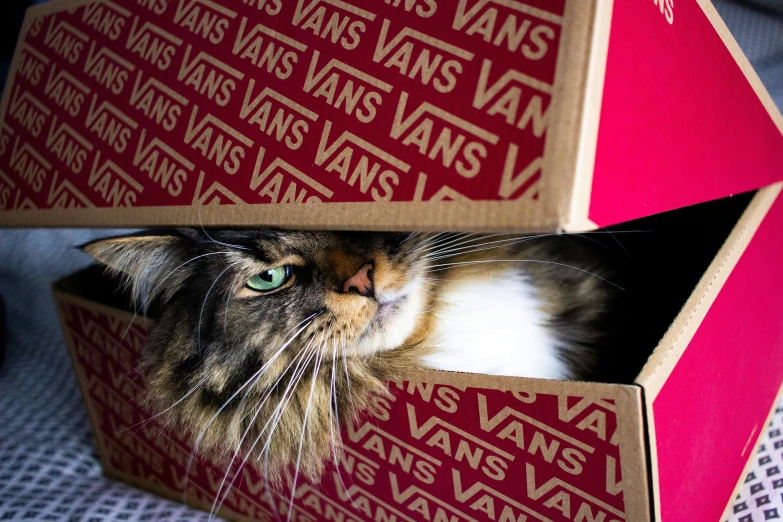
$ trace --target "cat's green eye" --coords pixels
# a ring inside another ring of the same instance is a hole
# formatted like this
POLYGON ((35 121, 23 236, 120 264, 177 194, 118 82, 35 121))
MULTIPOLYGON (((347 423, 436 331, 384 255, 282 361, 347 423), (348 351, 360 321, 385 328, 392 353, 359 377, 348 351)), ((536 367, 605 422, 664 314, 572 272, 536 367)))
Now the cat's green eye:
POLYGON ((285 265, 266 270, 250 278, 247 283, 248 288, 261 292, 268 292, 279 288, 285 284, 291 277, 293 272, 291 265, 285 265))

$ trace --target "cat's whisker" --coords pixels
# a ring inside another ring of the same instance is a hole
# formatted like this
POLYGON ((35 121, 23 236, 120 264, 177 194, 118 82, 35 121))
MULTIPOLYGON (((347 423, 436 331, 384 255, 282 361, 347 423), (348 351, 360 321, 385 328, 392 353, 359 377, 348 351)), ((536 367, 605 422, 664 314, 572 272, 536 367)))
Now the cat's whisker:
POLYGON ((458 252, 462 250, 478 247, 483 245, 496 244, 512 241, 516 241, 536 238, 541 236, 524 236, 508 234, 495 234, 482 236, 454 244, 447 247, 438 249, 428 254, 428 258, 430 258, 452 252, 458 252), (504 236, 513 236, 511 237, 506 237, 503 239, 497 239, 493 241, 487 241, 490 239, 504 236))
POLYGON ((429 252, 448 247, 456 243, 467 241, 473 241, 469 238, 479 235, 475 233, 455 233, 453 234, 449 234, 445 237, 427 246, 422 252, 429 252))
MULTIPOLYGON (((412 250, 413 253, 419 253, 435 247, 444 243, 445 242, 455 241, 460 239, 460 237, 455 238, 455 234, 450 233, 439 233, 425 240, 412 250)), ((464 236, 464 234, 456 234, 458 236, 464 236)))
POLYGON ((400 242, 400 244, 404 244, 413 239, 419 234, 421 233, 419 232, 411 232, 407 237, 400 242))
MULTIPOLYGON (((187 494, 187 486, 192 465, 194 459, 199 447, 209 428, 212 424, 222 412, 235 398, 259 376, 269 367, 276 358, 274 355, 270 360, 265 363, 241 386, 232 394, 208 421, 197 437, 190 455, 186 469, 187 469, 185 477, 184 491, 185 497, 187 494)), ((282 352, 297 336, 309 326, 309 323, 304 326, 278 350, 278 354, 282 352)))
POLYGON ((609 284, 625 292, 624 288, 592 272, 567 264, 549 261, 539 260, 517 260, 501 259, 499 260, 483 260, 460 262, 431 265, 428 272, 436 272, 446 270, 450 267, 455 266, 469 265, 489 263, 526 263, 549 264, 559 266, 576 270, 596 278, 609 284))
POLYGON ((545 237, 552 236, 556 234, 545 234, 543 235, 519 237, 466 246, 443 252, 433 256, 429 257, 429 261, 435 261, 446 258, 494 249, 508 249, 509 246, 545 237))
MULTIPOLYGON (((269 366, 274 363, 277 358, 282 354, 285 348, 302 331, 311 325, 315 317, 319 315, 323 312, 317 312, 312 314, 289 329, 283 337, 284 339, 284 346, 272 355, 265 365, 269 366), (289 332, 301 325, 306 322, 308 323, 296 333, 292 339, 285 339, 289 332)), ((264 402, 276 388, 279 383, 290 368, 292 364, 297 360, 296 356, 269 389, 266 395, 262 400, 256 412, 257 415, 264 402)), ((252 389, 252 385, 245 393, 241 402, 243 404, 252 389)), ((238 421, 242 422, 250 413, 249 411, 238 421)), ((263 372, 260 376, 264 376, 263 372)))
POLYGON ((320 345, 316 352, 315 366, 311 382, 310 393, 308 399, 302 426, 302 430, 300 438, 294 475, 291 485, 291 494, 288 507, 287 522, 290 522, 298 477, 301 463, 301 457, 305 434, 308 429, 308 420, 312 405, 312 401, 323 355, 324 340, 329 337, 327 334, 322 340, 320 345))
POLYGON ((272 439, 281 418, 293 397, 297 386, 307 367, 315 355, 315 350, 310 354, 310 348, 315 338, 316 334, 314 333, 309 342, 302 351, 303 358, 306 354, 306 358, 297 365, 291 379, 283 392, 283 396, 267 422, 261 430, 261 435, 265 432, 267 427, 271 422, 271 427, 265 443, 261 450, 261 455, 270 448, 272 439))
POLYGON ((521 236, 508 233, 500 233, 498 234, 484 235, 449 245, 445 245, 428 253, 427 258, 432 260, 435 256, 439 256, 449 252, 457 252, 461 250, 492 243, 493 242, 482 243, 480 242, 497 237, 514 235, 513 237, 499 240, 496 242, 515 241, 523 239, 531 239, 542 236, 521 236))
POLYGON ((351 404, 351 408, 354 418, 356 414, 356 410, 355 406, 351 392, 351 383, 350 374, 348 366, 347 354, 345 341, 341 330, 341 335, 342 349, 343 353, 342 358, 343 359, 346 378, 346 387, 348 394, 349 401, 351 404))
POLYGON ((411 251, 411 253, 417 253, 426 248, 444 239, 443 236, 450 236, 450 234, 444 233, 427 233, 411 251), (427 234, 432 234, 428 236, 427 234))
MULTIPOLYGON (((155 419, 163 415, 185 400, 191 395, 203 384, 207 381, 208 376, 205 376, 184 395, 170 406, 146 419, 135 424, 127 427, 119 431, 115 434, 117 436, 125 432, 136 428, 140 429, 151 422, 155 419)), ((135 435, 138 431, 138 430, 131 432, 135 435)))
MULTIPOLYGON (((264 397, 258 403, 253 416, 250 420, 234 452, 225 474, 221 483, 217 490, 215 501, 210 512, 210 517, 215 516, 225 501, 236 478, 236 475, 227 486, 225 484, 236 456, 240 452, 243 442, 252 428, 257 417, 268 399, 276 388, 276 387, 293 365, 305 352, 304 351, 295 356, 273 385, 268 390, 264 397), (218 501, 221 492, 225 486, 225 491, 222 498, 218 501)), ((252 446, 237 468, 240 471, 245 465, 264 430, 262 429, 258 438, 256 438, 252 446)), ((274 359, 283 352, 279 351, 275 355, 274 359)), ((309 326, 312 322, 311 320, 305 327, 309 326)), ((262 373, 259 378, 264 375, 262 373)), ((248 397, 246 392, 245 397, 248 397)))
MULTIPOLYGON (((227 486, 225 484, 230 470, 230 466, 233 465, 234 460, 239 453, 244 439, 252 428, 256 418, 263 408, 264 405, 284 376, 291 368, 296 361, 300 359, 305 352, 303 351, 295 357, 281 374, 272 387, 270 387, 266 394, 258 403, 254 414, 247 427, 227 468, 227 470, 219 487, 210 513, 210 517, 217 514, 220 508, 224 503, 236 478, 236 474, 232 479, 227 486), (219 501, 217 501, 225 486, 225 491, 219 501)), ((245 466, 254 449, 264 432, 266 425, 260 431, 258 436, 254 441, 242 461, 237 467, 239 471, 245 466)))
MULTIPOLYGON (((339 411, 339 406, 337 400, 336 372, 337 360, 337 344, 336 339, 332 336, 332 349, 331 380, 329 392, 330 393, 329 402, 329 414, 330 436, 332 447, 332 453, 335 470, 340 478, 341 482, 345 485, 342 479, 339 468, 336 439, 340 439, 339 448, 343 449, 343 443, 340 431, 339 411)), ((347 488, 343 487, 344 491, 347 488)))

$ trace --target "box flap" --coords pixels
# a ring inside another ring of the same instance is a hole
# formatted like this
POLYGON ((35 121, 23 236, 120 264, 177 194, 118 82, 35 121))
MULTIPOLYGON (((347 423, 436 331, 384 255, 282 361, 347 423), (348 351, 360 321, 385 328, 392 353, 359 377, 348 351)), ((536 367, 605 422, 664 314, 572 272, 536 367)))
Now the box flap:
POLYGON ((783 380, 783 328, 779 318, 783 316, 783 279, 780 274, 783 258, 780 230, 783 225, 783 200, 780 196, 781 184, 761 190, 752 202, 636 381, 645 388, 653 454, 652 471, 660 488, 655 497, 660 519, 718 519, 752 451, 783 380), (680 500, 685 496, 691 496, 701 495, 686 508, 680 500))
MULTIPOLYGON (((614 2, 604 77, 591 77, 588 87, 604 92, 600 110, 600 124, 586 112, 585 123, 598 129, 594 164, 589 141, 583 140, 577 179, 584 188, 575 192, 567 229, 579 230, 605 226, 762 187, 783 180, 783 118, 748 61, 709 0, 666 1, 657 2, 614 2)), ((586 100, 585 111, 595 110, 595 96, 586 100)))

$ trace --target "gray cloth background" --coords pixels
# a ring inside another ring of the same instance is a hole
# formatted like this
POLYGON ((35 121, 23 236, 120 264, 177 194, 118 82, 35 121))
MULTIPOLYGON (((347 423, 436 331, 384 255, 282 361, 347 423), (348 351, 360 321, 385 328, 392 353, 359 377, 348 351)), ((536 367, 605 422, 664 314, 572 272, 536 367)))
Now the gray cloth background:
MULTIPOLYGON (((103 477, 86 416, 50 294, 52 281, 90 263, 87 256, 74 249, 74 245, 117 231, 81 230, 0 230, 0 292, 6 299, 8 326, 7 360, 0 371, 0 520, 27 521, 192 521, 207 520, 207 515, 159 498, 103 477)), ((715 4, 779 106, 783 106, 783 0, 749 0, 742 2, 719 0, 715 4)), ((783 408, 779 408, 730 517, 731 522, 755 522, 783 519, 783 408)))

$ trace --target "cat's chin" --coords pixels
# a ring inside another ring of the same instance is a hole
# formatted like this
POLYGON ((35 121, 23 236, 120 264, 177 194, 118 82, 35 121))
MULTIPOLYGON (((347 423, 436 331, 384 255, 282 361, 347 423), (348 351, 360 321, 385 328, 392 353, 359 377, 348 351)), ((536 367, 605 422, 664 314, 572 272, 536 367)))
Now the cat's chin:
POLYGON ((403 290, 386 296, 378 295, 379 306, 374 316, 352 350, 355 355, 368 356, 379 352, 391 350, 402 346, 415 330, 420 316, 425 304, 423 282, 419 280, 413 280, 403 290))

